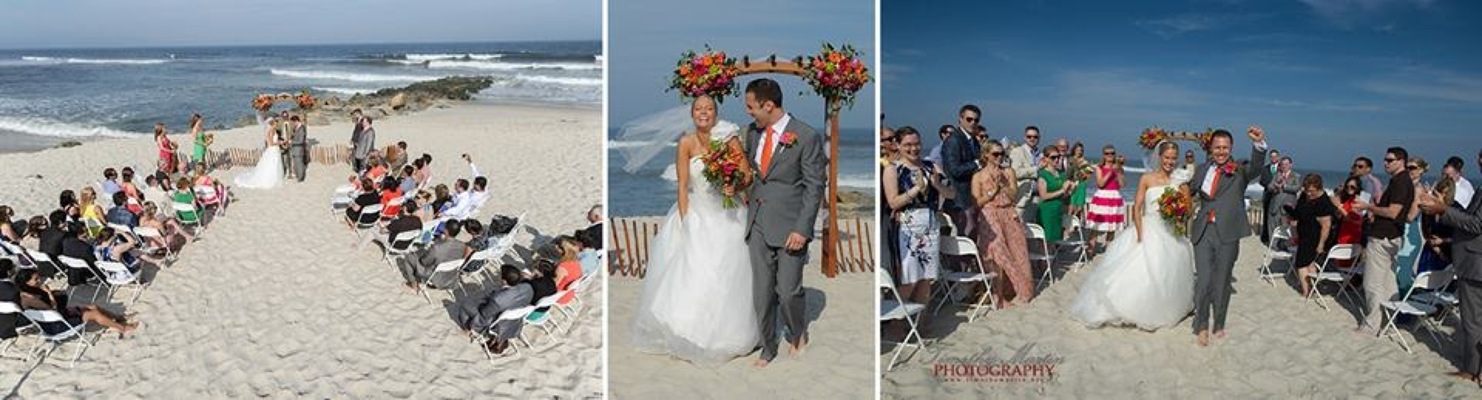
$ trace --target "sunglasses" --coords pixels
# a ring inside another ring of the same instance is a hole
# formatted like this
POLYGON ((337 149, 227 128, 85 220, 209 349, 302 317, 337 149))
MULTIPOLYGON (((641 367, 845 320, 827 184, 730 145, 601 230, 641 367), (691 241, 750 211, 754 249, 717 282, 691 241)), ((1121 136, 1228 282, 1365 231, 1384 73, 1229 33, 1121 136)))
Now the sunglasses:
POLYGON ((1383 160, 1387 163, 1398 161, 1398 159, 1396 158, 1389 158, 1387 157, 1383 160))
POLYGON ((1047 157, 1052 160, 1057 160, 1061 158, 1063 156, 1056 154, 1058 155, 1051 155, 1047 157))
POLYGON ((1039 137, 1039 135, 1035 134, 1033 135, 1026 135, 1024 136, 1028 139, 1038 139, 1039 137))
POLYGON ((1407 171, 1408 170, 1419 170, 1420 168, 1419 166, 1413 165, 1410 165, 1406 166, 1407 171))
POLYGON ((974 123, 979 121, 979 117, 963 117, 964 120, 971 123, 974 123))
MULTIPOLYGON (((1116 154, 1115 152, 1104 152, 1103 154, 1107 156, 1112 156, 1116 154)), ((1192 157, 1191 155, 1190 157, 1192 157)))
POLYGON ((881 138, 882 143, 883 142, 890 142, 894 143, 899 142, 899 138, 894 136, 892 136, 890 137, 881 138))
POLYGON ((1005 153, 1002 151, 995 151, 988 153, 992 156, 996 157, 1000 157, 1004 155, 1005 153))

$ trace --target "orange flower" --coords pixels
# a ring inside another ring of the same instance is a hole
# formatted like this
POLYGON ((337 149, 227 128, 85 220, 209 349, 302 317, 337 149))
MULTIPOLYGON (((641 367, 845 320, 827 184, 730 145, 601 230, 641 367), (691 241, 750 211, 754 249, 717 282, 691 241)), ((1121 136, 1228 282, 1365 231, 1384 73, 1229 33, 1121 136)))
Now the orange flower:
POLYGON ((843 60, 843 55, 838 52, 828 52, 828 59, 830 63, 838 63, 843 60))

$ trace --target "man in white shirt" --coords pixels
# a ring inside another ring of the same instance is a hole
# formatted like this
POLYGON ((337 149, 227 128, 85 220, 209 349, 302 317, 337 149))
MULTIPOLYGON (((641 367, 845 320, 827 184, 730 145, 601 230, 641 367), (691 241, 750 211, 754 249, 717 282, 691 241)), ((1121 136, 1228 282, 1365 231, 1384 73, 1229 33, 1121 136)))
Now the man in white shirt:
POLYGON ((468 162, 473 178, 472 188, 468 179, 458 179, 454 184, 455 192, 451 204, 447 210, 443 212, 444 216, 459 220, 477 217, 478 212, 489 198, 487 190, 487 178, 483 176, 467 154, 462 157, 468 162))
POLYGON ((1025 212, 1035 202, 1036 194, 1035 186, 1037 181, 1041 152, 1039 148, 1040 138, 1040 130, 1035 126, 1027 126, 1024 133, 1025 143, 1020 146, 1015 146, 1010 152, 1011 166, 1018 181, 1018 191, 1019 197, 1016 201, 1016 206, 1024 217, 1024 223, 1037 223, 1038 212, 1025 212))
POLYGON ((1449 158, 1443 168, 1443 174, 1452 179, 1455 183, 1455 191, 1454 202, 1459 204, 1463 208, 1469 205, 1474 194, 1474 187, 1463 175, 1464 161, 1459 157, 1454 156, 1449 158))

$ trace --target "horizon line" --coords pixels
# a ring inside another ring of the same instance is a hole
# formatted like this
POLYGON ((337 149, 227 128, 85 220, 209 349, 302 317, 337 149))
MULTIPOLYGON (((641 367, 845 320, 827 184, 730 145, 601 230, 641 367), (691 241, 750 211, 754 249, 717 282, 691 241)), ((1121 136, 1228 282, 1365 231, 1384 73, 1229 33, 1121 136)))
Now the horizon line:
POLYGON ((479 44, 502 43, 543 43, 566 42, 602 42, 602 37, 590 39, 544 39, 522 40, 489 40, 453 41, 363 42, 318 43, 276 44, 207 44, 165 45, 132 45, 110 46, 87 45, 40 47, 0 47, 0 51, 53 50, 114 50, 137 49, 185 49, 208 48, 240 48, 263 47, 299 47, 332 46, 377 45, 406 45, 429 44, 479 44))

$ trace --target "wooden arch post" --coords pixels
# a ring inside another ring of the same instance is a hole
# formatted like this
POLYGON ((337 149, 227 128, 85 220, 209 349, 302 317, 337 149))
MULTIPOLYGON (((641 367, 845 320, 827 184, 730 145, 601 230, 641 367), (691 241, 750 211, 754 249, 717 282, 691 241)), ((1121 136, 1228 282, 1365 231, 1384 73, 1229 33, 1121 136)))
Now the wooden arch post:
MULTIPOLYGON (((838 223, 837 202, 839 197, 837 180, 838 172, 838 148, 839 140, 841 99, 830 98, 826 100, 826 114, 829 143, 828 153, 829 163, 827 179, 828 187, 826 191, 828 210, 828 215, 822 240, 822 273, 831 278, 838 274, 837 257, 838 223)), ((774 55, 762 62, 752 63, 749 57, 743 57, 738 76, 773 73, 803 77, 806 72, 800 63, 789 61, 778 61, 774 55)))

